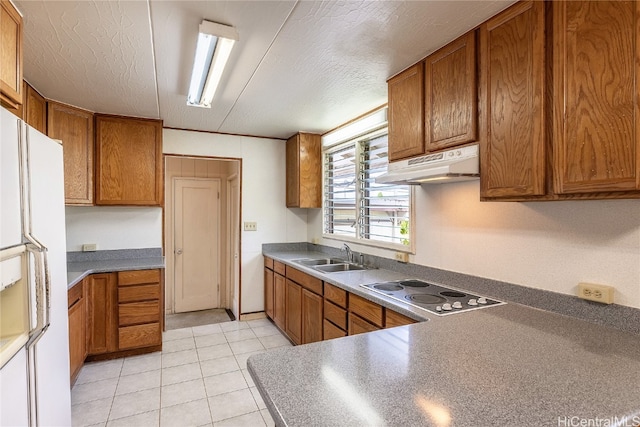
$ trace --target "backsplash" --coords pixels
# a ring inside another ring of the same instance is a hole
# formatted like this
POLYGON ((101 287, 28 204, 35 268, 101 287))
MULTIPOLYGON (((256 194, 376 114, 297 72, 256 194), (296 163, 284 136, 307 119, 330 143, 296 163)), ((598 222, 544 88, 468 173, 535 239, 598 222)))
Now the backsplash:
MULTIPOLYGON (((586 301, 573 296, 514 284, 435 268, 409 263, 403 263, 387 258, 365 254, 364 259, 365 264, 405 274, 409 277, 415 277, 480 294, 497 299, 520 304, 553 312, 640 335, 640 309, 615 304, 607 305, 586 301)), ((336 248, 304 242, 299 243, 263 244, 263 252, 284 252, 311 251, 325 253, 331 257, 344 257, 344 253, 336 248)))
POLYGON ((67 262, 85 262, 111 260, 133 259, 162 257, 162 248, 144 248, 140 249, 130 249, 108 250, 102 250, 91 252, 67 252, 67 262))

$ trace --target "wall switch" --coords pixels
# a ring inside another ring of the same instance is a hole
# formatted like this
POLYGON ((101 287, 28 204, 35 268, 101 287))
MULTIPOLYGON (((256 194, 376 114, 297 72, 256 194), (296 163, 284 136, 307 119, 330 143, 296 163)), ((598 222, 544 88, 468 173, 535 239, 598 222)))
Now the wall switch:
POLYGON ((82 247, 82 251, 85 252, 93 252, 97 250, 97 244, 83 244, 82 247))
POLYGON ((244 222, 244 231, 257 231, 257 222, 244 222))
POLYGON ((396 252, 395 255, 395 260, 404 263, 408 263, 409 259, 409 254, 405 252, 396 252))
POLYGON ((596 284, 586 283, 578 283, 578 296, 583 299, 602 303, 607 304, 612 304, 614 301, 614 296, 615 288, 610 286, 596 284))

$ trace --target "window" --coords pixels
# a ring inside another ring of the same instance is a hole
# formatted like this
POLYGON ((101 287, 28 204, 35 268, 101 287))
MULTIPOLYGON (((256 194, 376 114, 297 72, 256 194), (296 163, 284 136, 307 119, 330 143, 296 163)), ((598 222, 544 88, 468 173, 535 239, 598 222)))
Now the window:
POLYGON ((411 187, 404 185, 377 184, 374 179, 387 171, 388 159, 387 126, 358 137, 342 142, 324 150, 324 191, 323 224, 325 237, 353 241, 359 243, 411 251, 411 187))

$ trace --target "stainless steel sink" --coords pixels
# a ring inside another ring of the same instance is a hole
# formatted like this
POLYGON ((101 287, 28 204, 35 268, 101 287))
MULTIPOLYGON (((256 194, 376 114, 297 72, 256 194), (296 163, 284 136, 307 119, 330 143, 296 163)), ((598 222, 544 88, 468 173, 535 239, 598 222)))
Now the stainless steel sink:
POLYGON ((358 265, 350 263, 339 263, 335 264, 318 265, 314 267, 316 270, 327 273, 336 272, 347 271, 360 270, 364 270, 365 267, 358 265))
POLYGON ((291 260, 294 262, 307 266, 319 266, 324 265, 339 264, 347 262, 341 259, 329 258, 325 258, 323 259, 303 259, 291 260))

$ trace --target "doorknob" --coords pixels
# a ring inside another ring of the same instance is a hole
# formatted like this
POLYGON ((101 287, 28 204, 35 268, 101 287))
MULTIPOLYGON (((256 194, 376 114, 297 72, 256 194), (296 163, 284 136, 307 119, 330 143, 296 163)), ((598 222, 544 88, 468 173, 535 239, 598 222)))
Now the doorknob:
POLYGON ((183 253, 182 249, 176 249, 175 252, 176 255, 181 255, 183 253))

